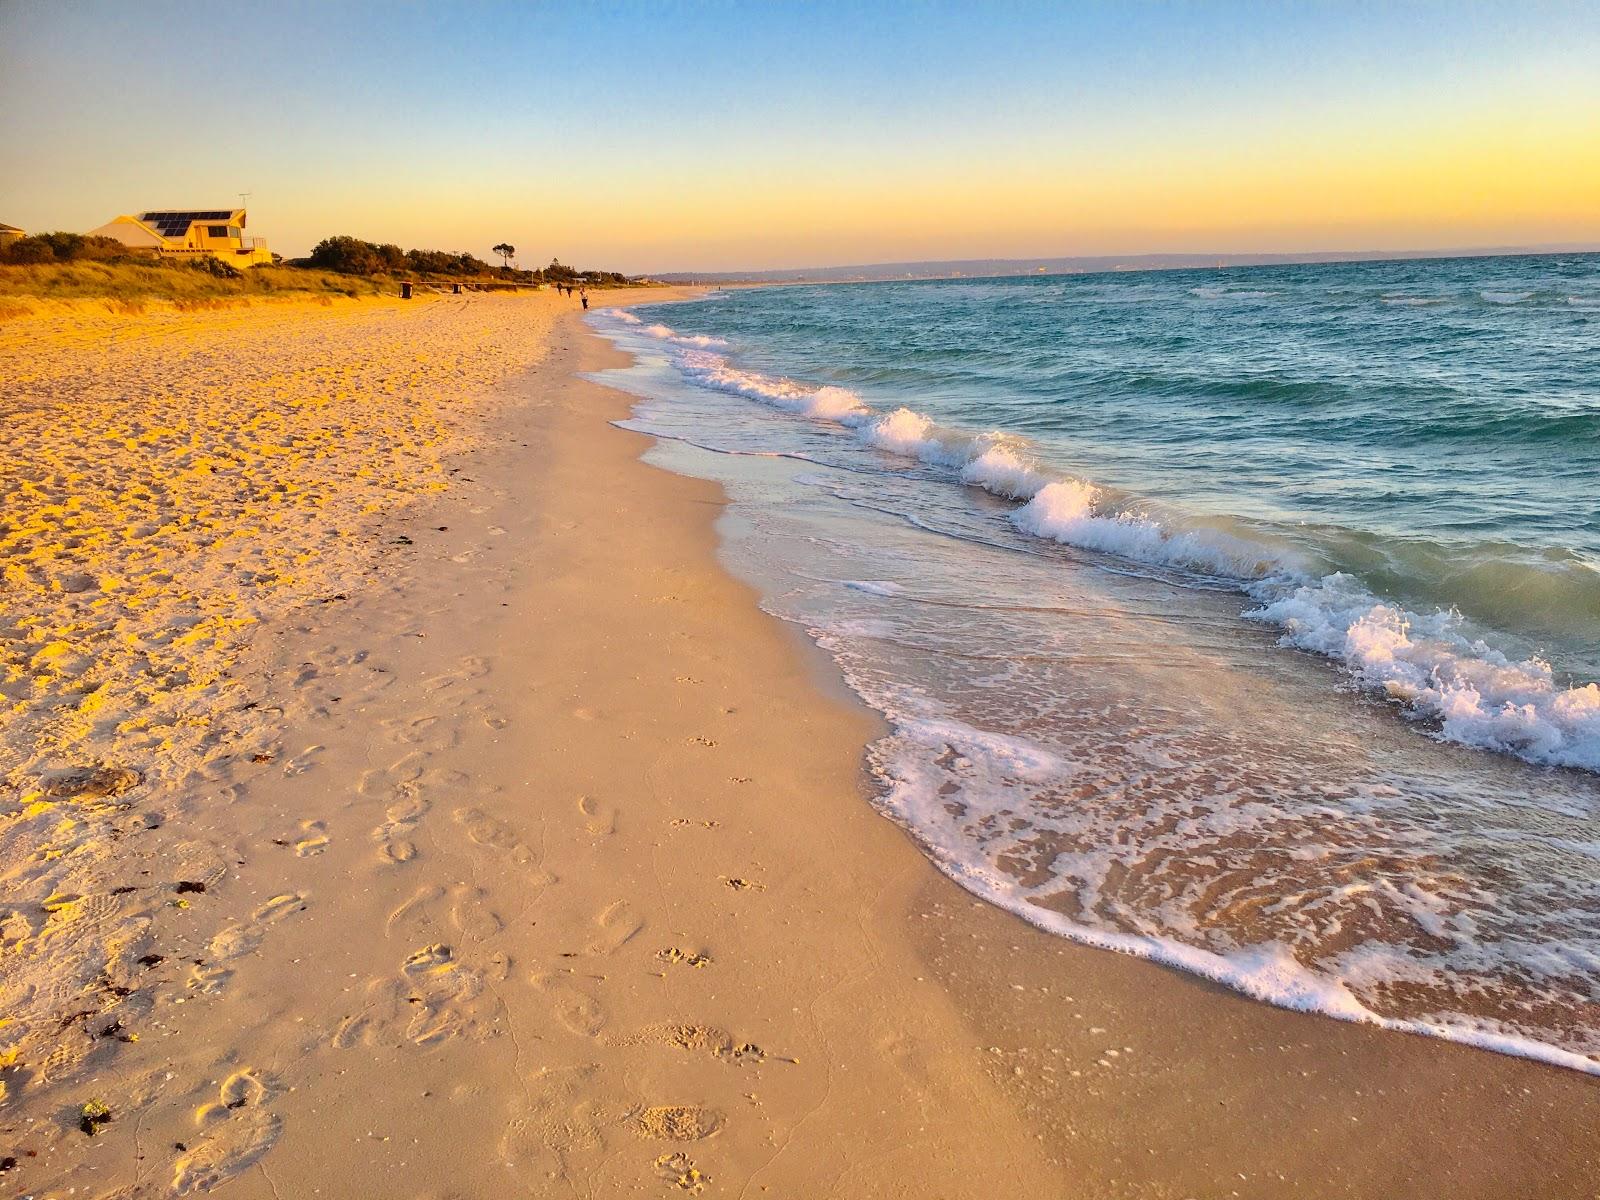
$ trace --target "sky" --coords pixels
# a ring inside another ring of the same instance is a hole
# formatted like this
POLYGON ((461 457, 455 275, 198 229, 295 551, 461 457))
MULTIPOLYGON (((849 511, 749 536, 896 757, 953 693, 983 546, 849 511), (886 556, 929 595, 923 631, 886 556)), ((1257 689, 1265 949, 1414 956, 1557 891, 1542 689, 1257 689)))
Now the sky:
POLYGON ((0 220, 32 230, 91 228, 122 212, 227 205, 249 192, 250 231, 292 257, 331 233, 480 254, 508 240, 529 267, 550 260, 632 272, 760 269, 935 259, 1600 244, 1600 3, 1154 3, 1055 4, 409 3, 0 0, 0 220))

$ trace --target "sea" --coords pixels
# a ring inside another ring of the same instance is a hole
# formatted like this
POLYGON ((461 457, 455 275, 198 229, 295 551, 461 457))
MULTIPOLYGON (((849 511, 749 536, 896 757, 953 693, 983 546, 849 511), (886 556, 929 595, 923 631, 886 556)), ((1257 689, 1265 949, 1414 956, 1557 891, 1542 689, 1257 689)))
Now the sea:
POLYGON ((866 753, 876 804, 960 885, 1051 933, 1198 974, 1267 1003, 1461 1042, 1600 1075, 1600 255, 1547 255, 725 289, 685 302, 592 313, 591 324, 633 355, 633 365, 599 376, 637 398, 628 427, 655 435, 653 463, 720 483, 731 501, 719 526, 726 565, 756 587, 768 612, 806 632, 889 729, 866 753))

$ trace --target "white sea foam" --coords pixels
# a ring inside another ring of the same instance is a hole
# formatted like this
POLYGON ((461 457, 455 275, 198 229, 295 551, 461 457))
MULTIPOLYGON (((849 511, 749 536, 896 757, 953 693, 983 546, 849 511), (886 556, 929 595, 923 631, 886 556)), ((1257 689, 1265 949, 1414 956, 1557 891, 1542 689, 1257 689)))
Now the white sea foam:
POLYGON ((1548 664, 1537 659, 1514 661, 1484 642, 1463 635, 1458 615, 1442 611, 1427 617, 1378 600, 1354 578, 1340 572, 1286 591, 1244 615, 1284 628, 1283 643, 1339 659, 1361 683, 1401 703, 1412 715, 1437 721, 1441 737, 1470 746, 1510 753, 1531 761, 1600 772, 1600 686, 1561 687, 1548 664))
POLYGON ((1021 450, 1011 445, 997 443, 989 446, 962 467, 960 476, 964 482, 1005 498, 1028 501, 1052 481, 1050 477, 1036 466, 1021 450))
MULTIPOLYGON (((1444 1039, 1600 1076, 1600 1058, 1549 1043, 1493 1020, 1457 1015, 1408 1019, 1378 1013, 1361 1000, 1365 989, 1409 978, 1428 978, 1433 968, 1394 946, 1367 943, 1312 968, 1304 964, 1286 944, 1272 941, 1214 949, 1165 934, 1132 932, 1067 916, 1044 902, 1071 878, 1096 895, 1099 881, 1126 870, 1146 870, 1166 855, 1127 862, 1123 853, 1141 854, 1138 828, 1107 838, 1091 824, 1087 841, 1100 849, 1078 854, 1060 853, 1042 884, 1000 866, 1010 856, 1026 857, 1025 845, 1051 827, 1053 820, 1025 799, 1032 789, 1069 786, 1081 766, 1022 738, 996 734, 949 718, 898 716, 893 734, 872 746, 873 764, 886 785, 880 804, 916 835, 937 865, 962 886, 1047 931, 1084 944, 1170 965, 1275 1006, 1444 1039)), ((1253 813, 1232 811, 1224 804, 1206 815, 1190 810, 1177 834, 1193 855, 1219 838, 1247 833, 1253 813), (1207 828, 1188 827, 1199 816, 1207 828)), ((1540 947, 1499 944, 1497 952, 1512 954, 1537 973, 1540 947)), ((1438 900, 1420 894, 1407 905, 1425 928, 1438 900)), ((1556 978, 1586 966, 1555 953, 1543 967, 1556 978)), ((1263 821, 1279 821, 1283 814, 1275 808, 1261 814, 1263 821)), ((1430 934, 1438 938, 1448 932, 1436 918, 1430 934)), ((1188 935, 1205 939, 1208 931, 1196 929, 1188 935)))
POLYGON ((1213 287, 1201 286, 1190 289, 1191 294, 1207 299, 1255 299, 1266 298, 1279 294, 1270 290, 1248 289, 1231 289, 1224 287, 1213 287))
POLYGON ((1534 293, 1530 291, 1494 291, 1486 290, 1480 292, 1481 298, 1490 303, 1499 304, 1515 304, 1523 302, 1531 298, 1534 293))
MULTIPOLYGON (((873 763, 887 786, 882 804, 914 832, 940 867, 968 889, 1057 935, 1178 967, 1272 1004, 1442 1038, 1600 1075, 1600 1043, 1592 1026, 1546 1034, 1518 1009, 1529 1001, 1570 1005, 1600 970, 1594 939, 1552 937, 1542 914, 1584 910, 1583 884, 1546 871, 1513 897, 1440 846, 1460 851, 1446 830, 1419 828, 1387 773, 1366 781, 1323 771, 1291 728, 1279 756, 1232 752, 1205 728, 1163 725, 1137 694, 1126 702, 1140 716, 1135 728, 1117 725, 1118 684, 1101 685, 1093 668, 1039 677, 1025 655, 1006 667, 1039 688, 1007 696, 1095 719, 1061 724, 962 701, 962 715, 1024 734, 1012 737, 945 716, 938 691, 907 667, 924 648, 926 628, 903 610, 904 585, 870 578, 838 578, 832 586, 880 599, 807 621, 820 643, 836 653, 857 692, 889 717, 894 733, 873 746, 873 763), (1423 997, 1414 1007, 1395 1004, 1407 984, 1423 997), (1264 907, 1253 900, 1273 887, 1279 898, 1264 907)), ((1376 599, 1350 577, 1320 577, 1260 545, 1128 507, 1111 492, 1049 469, 1019 436, 953 430, 910 408, 877 412, 847 389, 815 387, 738 368, 720 354, 658 338, 692 382, 838 426, 840 435, 1018 503, 1010 518, 1023 533, 1128 558, 1229 577, 1257 603, 1250 617, 1277 625, 1285 644, 1336 658, 1362 685, 1390 695, 1448 739, 1552 762, 1600 744, 1600 688, 1560 690, 1543 663, 1513 661, 1468 636, 1453 616, 1422 617, 1376 599)), ((860 567, 917 579, 913 565, 862 557, 860 567)), ((1509 792, 1485 800, 1490 812, 1517 799, 1509 792)), ((1529 797, 1548 820, 1553 796, 1529 797)))
POLYGON ((841 582, 846 588, 868 594, 887 597, 901 594, 903 589, 900 585, 891 581, 863 580, 846 580, 841 582))
POLYGON ((657 323, 642 327, 640 331, 649 336, 681 346, 703 349, 728 346, 724 339, 706 335, 686 335, 680 334, 667 325, 657 323))
POLYGON ((1122 511, 1103 516, 1094 509, 1099 489, 1080 480, 1063 480, 1044 485, 1011 517, 1014 524, 1025 532, 1065 544, 1113 554, 1151 564, 1176 566, 1241 579, 1255 579, 1282 565, 1261 547, 1209 531, 1169 532, 1153 519, 1122 511))
POLYGON ((685 376, 703 386, 749 398, 789 412, 843 424, 851 424, 870 415, 858 396, 847 389, 829 386, 810 388, 790 381, 736 368, 722 355, 701 351, 689 351, 680 355, 677 365, 685 376))
MULTIPOLYGON (((939 426, 931 417, 904 406, 880 415, 849 389, 833 386, 814 387, 744 369, 663 324, 641 330, 676 348, 675 362, 687 379, 789 412, 843 426, 872 448, 952 471, 960 481, 1021 504, 1010 519, 1021 532, 1074 547, 1237 581, 1257 603, 1245 616, 1283 628, 1282 644, 1334 658, 1361 684, 1399 703, 1410 716, 1434 723, 1440 738, 1533 761, 1600 772, 1600 685, 1563 687, 1543 661, 1511 659, 1485 642, 1462 634, 1460 618, 1444 611, 1425 616, 1382 602, 1348 575, 1313 576, 1288 555, 1205 526, 1171 528, 1145 513, 1114 503, 1093 483, 1052 474, 1036 462, 1021 438, 996 432, 975 434, 939 426)), ((1385 297, 1388 302, 1433 304, 1437 298, 1385 297)))

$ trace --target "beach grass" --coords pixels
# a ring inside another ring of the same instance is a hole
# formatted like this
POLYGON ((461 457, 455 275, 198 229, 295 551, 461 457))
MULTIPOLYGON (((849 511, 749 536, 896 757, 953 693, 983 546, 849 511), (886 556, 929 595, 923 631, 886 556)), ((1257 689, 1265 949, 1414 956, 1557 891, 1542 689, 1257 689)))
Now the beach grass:
POLYGON ((171 264, 159 261, 115 260, 24 264, 0 264, 0 320, 29 315, 51 301, 103 301, 119 311, 137 313, 152 303, 167 302, 181 310, 225 307, 262 298, 372 297, 393 289, 391 281, 359 278, 315 270, 269 266, 254 268, 228 278, 182 264, 171 264))

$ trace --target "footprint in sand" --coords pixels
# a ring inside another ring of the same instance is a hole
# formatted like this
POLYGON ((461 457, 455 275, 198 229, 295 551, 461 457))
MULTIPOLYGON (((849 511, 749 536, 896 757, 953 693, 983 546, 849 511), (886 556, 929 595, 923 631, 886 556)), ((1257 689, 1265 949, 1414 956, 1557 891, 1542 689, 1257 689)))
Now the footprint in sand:
POLYGON ((442 719, 436 716, 425 716, 420 718, 412 717, 390 719, 380 722, 380 726, 391 741, 403 744, 418 745, 429 739, 430 732, 442 719))
POLYGON ((634 1119, 635 1127, 640 1136, 657 1140, 686 1141, 701 1140, 714 1134, 722 1126, 722 1117, 716 1111, 695 1105, 660 1105, 643 1108, 634 1119))
POLYGON ((284 775, 293 776, 301 774, 310 769, 326 748, 320 744, 307 747, 286 761, 282 768, 284 775))
POLYGON ((612 954, 642 930, 645 923, 631 904, 625 900, 619 900, 602 910, 595 919, 601 933, 586 949, 587 954, 601 956, 612 954))
MULTIPOLYGON (((493 995, 486 995, 485 978, 501 982, 509 975, 509 961, 501 954, 490 955, 485 972, 461 963, 453 946, 435 941, 413 952, 401 964, 398 981, 373 980, 368 987, 369 1003, 340 1023, 331 1037, 332 1046, 343 1049, 360 1044, 400 1045, 407 1041, 427 1047, 476 1030, 483 1005, 493 995)), ((397 914, 405 913, 406 905, 397 914)))
POLYGON ((660 1045, 697 1053, 706 1053, 729 1064, 741 1066, 758 1066, 768 1061, 797 1065, 798 1059, 770 1055, 759 1046, 747 1041, 739 1042, 724 1030, 715 1027, 689 1023, 665 1023, 645 1026, 635 1034, 613 1043, 619 1045, 660 1045))
POLYGON ((391 794, 401 786, 414 783, 421 777, 427 762, 426 755, 412 751, 385 768, 369 770, 363 774, 358 789, 361 794, 370 798, 382 798, 391 794))
POLYGON ((674 1189, 692 1194, 701 1194, 711 1179, 697 1168, 692 1159, 681 1151, 657 1157, 654 1164, 657 1176, 674 1189))
POLYGON ((574 1035, 587 1038, 597 1037, 605 1025, 606 1013, 596 998, 569 972, 534 973, 529 980, 535 989, 549 997, 552 1014, 562 1026, 574 1035))
POLYGON ((285 893, 272 898, 256 909, 252 915, 252 920, 261 925, 274 923, 292 913, 305 909, 305 897, 298 893, 285 893))
POLYGON ((687 950, 680 947, 669 947, 658 951, 656 957, 665 963, 681 965, 694 968, 702 968, 711 964, 712 960, 708 954, 687 950))
POLYGON ((586 794, 578 799, 578 808, 585 821, 585 827, 590 834, 596 836, 604 836, 612 834, 616 831, 616 810, 614 806, 586 794))
POLYGON ((411 835, 431 806, 431 802, 415 791, 411 783, 403 783, 396 788, 397 799, 386 808, 384 821, 373 830, 372 836, 379 846, 380 860, 397 864, 409 861, 416 856, 417 848, 411 835))
POLYGON ((514 831, 502 821, 476 808, 468 807, 455 810, 455 819, 464 827, 472 843, 508 854, 516 863, 523 864, 532 862, 534 858, 532 851, 516 837, 514 831))
POLYGON ((179 1195, 208 1191, 255 1164, 275 1143, 281 1131, 281 1120, 266 1107, 272 1091, 262 1076, 254 1070, 244 1069, 228 1077, 219 1087, 217 1100, 201 1106, 195 1113, 195 1122, 202 1130, 201 1140, 179 1158, 174 1167, 172 1191, 179 1195))
POLYGON ((233 973, 233 968, 228 965, 258 948, 265 936, 267 927, 305 908, 305 899, 300 893, 287 893, 274 897, 256 909, 248 921, 228 926, 217 933, 208 945, 206 956, 192 967, 188 984, 190 988, 209 994, 218 992, 233 973))
POLYGON ((482 941, 499 932, 504 922, 487 906, 488 894, 479 888, 459 883, 448 892, 441 886, 424 886, 390 915, 386 927, 387 935, 412 943, 445 937, 450 929, 469 941, 482 941))
POLYGON ((462 685, 488 674, 490 667, 489 660, 476 656, 470 656, 462 659, 458 669, 434 676, 425 681, 423 686, 431 693, 452 689, 462 690, 462 685))
POLYGON ((600 1069, 595 1063, 573 1067, 540 1069, 527 1082, 527 1100, 514 1106, 499 1148, 504 1161, 527 1172, 529 1180, 537 1180, 538 1194, 543 1194, 551 1179, 567 1175, 574 1159, 604 1155, 606 1131, 622 1124, 628 1116, 626 1107, 598 1102, 593 1098, 600 1069))
POLYGON ((412 994, 405 998, 415 1009, 406 1031, 407 1038, 420 1045, 426 1045, 445 1040, 463 1031, 471 1022, 470 1006, 484 991, 481 977, 458 962, 451 947, 437 942, 413 952, 402 965, 401 972, 410 985, 412 994))
POLYGON ((50 799, 95 800, 118 796, 142 783, 144 778, 142 772, 129 768, 102 765, 74 767, 54 772, 41 781, 41 792, 50 799))
POLYGON ((321 853, 329 844, 324 822, 315 820, 301 821, 302 836, 295 844, 295 852, 300 857, 307 857, 321 853))
POLYGON ((227 876, 228 862, 215 846, 195 841, 185 841, 173 846, 162 855, 162 865, 167 876, 175 883, 179 881, 199 882, 209 887, 219 883, 227 876))
POLYGON ((357 790, 365 797, 390 800, 383 821, 372 830, 372 838, 377 844, 380 861, 395 864, 405 863, 416 857, 417 847, 412 835, 418 823, 432 804, 421 792, 429 784, 426 753, 415 751, 405 755, 386 768, 368 771, 363 776, 357 790))

